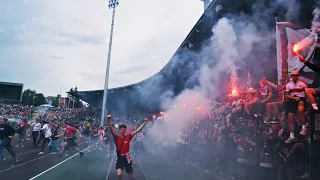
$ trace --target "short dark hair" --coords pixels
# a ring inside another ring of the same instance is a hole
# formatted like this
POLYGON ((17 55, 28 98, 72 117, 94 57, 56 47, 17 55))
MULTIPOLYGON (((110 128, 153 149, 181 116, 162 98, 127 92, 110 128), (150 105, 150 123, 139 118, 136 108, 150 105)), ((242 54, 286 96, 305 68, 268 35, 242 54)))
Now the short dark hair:
POLYGON ((123 124, 119 126, 119 129, 123 128, 127 128, 127 126, 123 124))

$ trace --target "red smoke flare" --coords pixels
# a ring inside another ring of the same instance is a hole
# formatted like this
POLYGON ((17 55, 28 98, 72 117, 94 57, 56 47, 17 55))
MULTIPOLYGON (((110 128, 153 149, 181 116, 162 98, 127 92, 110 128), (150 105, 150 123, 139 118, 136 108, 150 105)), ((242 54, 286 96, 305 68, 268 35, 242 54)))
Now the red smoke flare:
POLYGON ((232 95, 235 95, 237 92, 237 90, 235 89, 232 90, 232 95))
POLYGON ((293 48, 293 52, 296 53, 298 53, 301 49, 300 45, 298 44, 294 44, 293 48))

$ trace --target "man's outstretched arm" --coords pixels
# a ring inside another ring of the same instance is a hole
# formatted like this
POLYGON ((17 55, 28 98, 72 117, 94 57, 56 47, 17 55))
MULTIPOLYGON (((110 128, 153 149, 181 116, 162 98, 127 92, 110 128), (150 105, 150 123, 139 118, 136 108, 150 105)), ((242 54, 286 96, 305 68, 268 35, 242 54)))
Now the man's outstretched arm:
POLYGON ((302 62, 308 67, 312 70, 317 73, 320 73, 320 67, 316 65, 309 62, 310 61, 305 60, 303 56, 299 55, 298 56, 299 60, 302 62))
POLYGON ((147 124, 148 120, 149 119, 145 118, 143 124, 137 129, 130 134, 133 136, 134 136, 143 129, 146 124, 147 124))
POLYGON ((107 120, 108 126, 110 131, 114 138, 115 138, 117 134, 115 132, 111 124, 111 115, 108 115, 107 120))

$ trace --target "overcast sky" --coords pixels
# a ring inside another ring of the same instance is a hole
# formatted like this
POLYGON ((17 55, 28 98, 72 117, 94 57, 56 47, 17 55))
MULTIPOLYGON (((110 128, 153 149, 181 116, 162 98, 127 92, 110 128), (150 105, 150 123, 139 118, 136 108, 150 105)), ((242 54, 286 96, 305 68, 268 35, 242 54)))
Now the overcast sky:
MULTIPOLYGON (((47 95, 56 95, 65 91, 66 87, 77 86, 79 90, 85 90, 102 89, 104 85, 104 80, 112 11, 108 9, 108 0, 11 0, 0 3, 0 81, 23 83, 26 88, 34 89, 47 95)), ((120 0, 120 4, 116 11, 116 15, 109 87, 117 87, 138 82, 156 73, 166 64, 203 13, 203 3, 199 0, 120 0)))

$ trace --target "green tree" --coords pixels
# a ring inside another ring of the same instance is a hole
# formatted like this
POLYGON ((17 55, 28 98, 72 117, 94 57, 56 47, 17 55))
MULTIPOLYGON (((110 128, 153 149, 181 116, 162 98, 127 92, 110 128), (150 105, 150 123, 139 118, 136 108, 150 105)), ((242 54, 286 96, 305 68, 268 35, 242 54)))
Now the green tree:
POLYGON ((28 89, 24 91, 22 95, 22 104, 25 105, 33 105, 34 100, 36 92, 35 90, 28 89))
POLYGON ((46 103, 46 99, 42 93, 36 93, 34 97, 33 105, 38 106, 46 103))
POLYGON ((58 97, 53 99, 52 100, 52 106, 57 107, 59 106, 59 98, 58 97))

